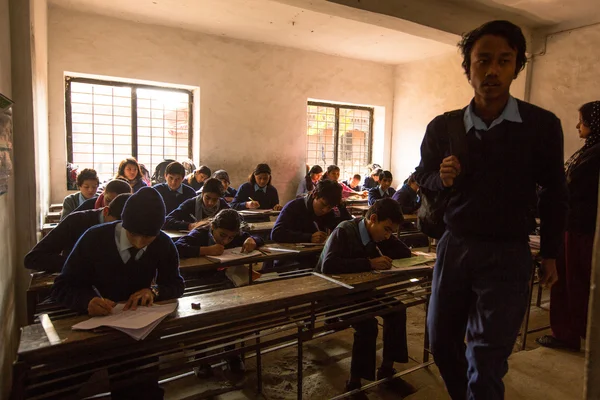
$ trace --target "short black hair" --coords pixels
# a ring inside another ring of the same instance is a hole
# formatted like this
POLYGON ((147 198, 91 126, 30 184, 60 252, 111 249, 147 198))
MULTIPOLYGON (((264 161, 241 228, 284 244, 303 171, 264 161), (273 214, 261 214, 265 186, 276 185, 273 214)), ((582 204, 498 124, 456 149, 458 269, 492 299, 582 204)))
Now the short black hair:
POLYGON ((80 187, 82 186, 85 180, 95 180, 98 186, 99 182, 99 179, 95 170, 90 168, 85 168, 78 174, 77 179, 77 186, 80 187))
POLYGON ((380 181, 384 179, 388 179, 393 180, 393 177, 390 171, 386 170, 381 172, 380 171, 379 177, 380 181))
POLYGON ((371 172, 370 175, 373 176, 379 176, 383 170, 382 169, 377 167, 378 168, 374 168, 371 172))
POLYGON ((204 165, 201 165, 197 171, 198 173, 202 173, 208 177, 212 176, 211 175, 211 171, 210 168, 204 165))
POLYGON ((236 210, 230 209, 221 209, 215 216, 212 220, 212 228, 215 229, 222 228, 231 231, 239 231, 241 224, 242 220, 239 214, 236 210))
POLYGON ((184 166, 180 163, 175 161, 167 165, 165 172, 165 175, 180 175, 182 178, 185 177, 186 173, 184 166))
POLYGON ((463 57, 462 66, 467 77, 470 78, 471 53, 475 43, 485 35, 492 35, 501 37, 505 39, 510 47, 517 52, 516 65, 514 77, 516 78, 520 72, 524 69, 527 62, 526 51, 526 40, 520 27, 508 21, 502 20, 496 20, 488 22, 473 30, 464 34, 458 45, 463 57))
POLYGON ((224 188, 222 183, 219 179, 213 178, 208 178, 204 183, 201 190, 203 194, 206 193, 213 193, 218 194, 221 198, 224 194, 224 188))
POLYGON ((108 207, 109 209, 108 215, 112 216, 119 220, 121 219, 121 215, 126 202, 132 195, 131 193, 123 193, 116 196, 111 202, 108 207))
POLYGON ((315 187, 312 193, 313 197, 323 198, 327 203, 331 207, 338 207, 342 200, 342 186, 338 183, 334 181, 330 180, 325 180, 323 181, 319 181, 315 187))
POLYGON ((128 193, 132 193, 132 189, 130 185, 126 182, 124 180, 118 179, 114 179, 107 183, 107 184, 104 190, 104 192, 116 193, 117 194, 128 193))
POLYGON ((354 174, 353 179, 356 179, 360 181, 361 179, 361 175, 359 174, 354 174))
POLYGON ((365 216, 365 219, 369 219, 371 215, 375 214, 377 217, 379 222, 383 222, 387 220, 391 220, 395 224, 401 224, 405 221, 402 213, 400 204, 396 201, 391 198, 385 198, 375 202, 368 210, 365 216))
POLYGON ((329 180, 329 174, 335 171, 340 171, 340 169, 337 165, 333 165, 333 164, 328 166, 326 172, 322 175, 321 180, 329 180))

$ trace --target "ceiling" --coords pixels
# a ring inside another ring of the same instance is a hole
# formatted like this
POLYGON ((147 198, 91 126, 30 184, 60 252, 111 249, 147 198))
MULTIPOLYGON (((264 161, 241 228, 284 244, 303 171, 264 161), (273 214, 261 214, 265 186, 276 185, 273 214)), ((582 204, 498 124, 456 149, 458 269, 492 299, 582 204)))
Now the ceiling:
POLYGON ((390 64, 398 64, 443 54, 456 50, 453 46, 429 39, 354 19, 350 19, 270 0, 50 0, 51 5, 84 12, 89 12, 142 23, 162 25, 227 37, 320 52, 350 58, 367 60, 390 64))

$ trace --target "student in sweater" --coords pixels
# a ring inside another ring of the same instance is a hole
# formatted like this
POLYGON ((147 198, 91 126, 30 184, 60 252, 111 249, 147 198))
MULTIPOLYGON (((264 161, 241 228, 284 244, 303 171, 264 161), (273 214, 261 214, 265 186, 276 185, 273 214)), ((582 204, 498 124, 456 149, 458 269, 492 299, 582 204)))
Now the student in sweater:
POLYGON ((197 169, 184 178, 183 183, 189 186, 197 192, 201 189, 205 182, 211 175, 211 170, 206 166, 201 166, 197 169))
POLYGON ((342 183, 346 185, 351 189, 355 191, 361 191, 361 187, 360 183, 361 179, 361 175, 357 174, 354 174, 352 178, 344 181, 342 183))
POLYGON ((231 185, 228 173, 224 170, 219 170, 214 173, 212 177, 219 180, 223 186, 224 190, 224 194, 223 198, 224 198, 226 202, 230 203, 233 199, 237 193, 237 190, 230 186, 231 185))
POLYGON ((247 182, 243 184, 238 188, 238 192, 231 203, 231 207, 236 210, 255 209, 272 209, 277 211, 283 209, 279 202, 278 192, 275 187, 271 185, 271 170, 268 164, 258 164, 254 171, 249 177, 247 182))
POLYGON ((128 182, 132 189, 134 193, 143 187, 147 187, 147 185, 144 181, 140 167, 136 159, 132 157, 130 157, 121 161, 119 165, 117 174, 116 174, 115 178, 124 178, 128 182))
MULTIPOLYGON (((325 172, 321 178, 321 180, 331 180, 338 183, 340 175, 340 168, 335 165, 330 165, 325 172)), ((351 196, 355 196, 366 197, 368 193, 365 191, 361 192, 357 192, 351 189, 345 184, 341 183, 342 189, 342 198, 346 198, 351 196)))
POLYGON ((466 150, 463 154, 448 142, 447 116, 439 115, 428 124, 421 147, 421 161, 415 172, 415 177, 421 189, 432 193, 449 192, 457 194, 449 198, 444 215, 446 230, 437 245, 437 258, 433 273, 431 298, 429 303, 428 324, 431 349, 450 396, 454 399, 504 399, 503 377, 508 371, 508 358, 511 353, 529 303, 529 283, 531 276, 532 261, 528 238, 531 227, 531 199, 535 197, 536 185, 540 186, 538 206, 541 220, 541 269, 540 284, 551 286, 556 280, 556 260, 563 236, 567 208, 568 194, 563 166, 563 135, 560 120, 548 111, 510 96, 510 86, 527 62, 525 37, 519 27, 507 21, 491 21, 465 34, 459 45, 463 59, 462 65, 467 79, 474 92, 473 100, 457 114, 463 121, 466 150))
POLYGON ((397 191, 393 194, 392 198, 400 204, 403 214, 416 214, 420 206, 421 202, 420 196, 418 195, 419 187, 412 173, 405 184, 397 191))
POLYGON ((82 235, 91 227, 103 223, 116 221, 121 219, 121 215, 124 205, 131 194, 121 194, 112 201, 109 206, 98 209, 89 210, 71 213, 63 220, 39 242, 35 246, 25 257, 24 264, 26 268, 40 271, 55 272, 60 272, 73 247, 82 235))
POLYGON ((189 186, 181 184, 185 174, 185 169, 181 163, 177 162, 173 162, 168 164, 165 170, 165 183, 157 184, 154 187, 161 195, 165 204, 166 212, 168 214, 181 205, 186 200, 196 197, 196 192, 189 186))
POLYGON ((83 211, 102 208, 108 206, 113 199, 117 196, 121 194, 131 194, 132 190, 131 186, 124 180, 119 179, 115 179, 108 182, 103 190, 102 194, 100 196, 92 198, 86 201, 74 211, 83 211))
POLYGON ((384 171, 380 168, 374 168, 369 176, 366 176, 362 186, 363 191, 364 190, 369 190, 375 187, 379 184, 379 174, 384 171))
POLYGON ((95 170, 86 168, 81 171, 77 177, 77 185, 80 190, 73 194, 66 196, 63 202, 63 206, 61 216, 61 220, 62 220, 86 201, 96 197, 96 191, 99 185, 99 180, 95 170))
MULTIPOLYGON (((392 264, 392 259, 406 258, 411 256, 410 250, 393 235, 404 220, 398 203, 388 198, 377 202, 370 207, 365 217, 343 222, 335 229, 327 241, 316 266, 317 272, 328 274, 356 273, 390 269, 392 264)), ((346 392, 361 387, 361 379, 374 380, 376 364, 376 344, 378 332, 377 318, 372 317, 353 325, 355 332, 351 364, 350 378, 346 386, 346 392)), ((396 372, 393 367, 394 362, 408 363, 408 352, 406 338, 406 310, 384 315, 383 358, 382 363, 377 372, 377 380, 393 376, 396 372)), ((390 386, 403 397, 414 392, 414 387, 398 378, 390 382, 390 386)), ((366 399, 366 395, 362 392, 353 398, 366 399)))
POLYGON ((223 187, 219 180, 214 178, 209 178, 203 186, 201 194, 184 202, 167 216, 163 229, 168 230, 186 230, 191 231, 197 227, 209 224, 211 218, 215 216, 221 209, 229 209, 227 202, 222 198, 223 194, 223 187))
POLYGON ((391 172, 386 170, 381 172, 379 176, 379 184, 376 188, 371 188, 368 193, 368 202, 369 206, 373 205, 376 201, 385 198, 391 198, 395 192, 395 188, 391 187, 393 179, 391 172))
POLYGON ((323 173, 322 167, 318 165, 313 165, 309 170, 304 178, 300 182, 296 193, 296 197, 301 197, 312 191, 321 177, 323 173))

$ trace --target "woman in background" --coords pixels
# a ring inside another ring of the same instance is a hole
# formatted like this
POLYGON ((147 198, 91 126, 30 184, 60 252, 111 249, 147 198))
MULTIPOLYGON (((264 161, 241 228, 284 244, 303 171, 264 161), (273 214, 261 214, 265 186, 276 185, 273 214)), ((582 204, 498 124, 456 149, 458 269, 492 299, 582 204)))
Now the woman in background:
POLYGON ((304 179, 300 181, 296 194, 296 197, 301 197, 308 193, 312 192, 312 191, 323 174, 323 170, 321 166, 317 165, 313 165, 308 171, 304 179))

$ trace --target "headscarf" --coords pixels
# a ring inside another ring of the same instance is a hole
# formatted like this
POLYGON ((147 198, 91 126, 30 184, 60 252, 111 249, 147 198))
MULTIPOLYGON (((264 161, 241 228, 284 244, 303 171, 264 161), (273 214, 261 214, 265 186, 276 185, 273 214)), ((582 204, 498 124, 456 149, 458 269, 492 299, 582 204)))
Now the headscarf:
POLYGON ((579 162, 583 153, 590 148, 600 142, 600 101, 594 101, 583 105, 580 109, 583 124, 591 130, 590 134, 586 137, 584 145, 576 152, 571 156, 565 164, 565 169, 568 181, 572 170, 579 162))

